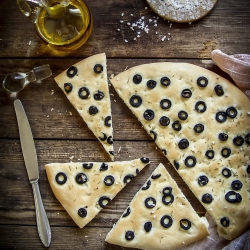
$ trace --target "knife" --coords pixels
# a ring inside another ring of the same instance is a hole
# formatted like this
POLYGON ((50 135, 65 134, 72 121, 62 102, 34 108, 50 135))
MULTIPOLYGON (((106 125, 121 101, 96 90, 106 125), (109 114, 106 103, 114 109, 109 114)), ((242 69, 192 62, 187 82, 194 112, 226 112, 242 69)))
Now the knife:
POLYGON ((50 245, 51 239, 51 231, 50 226, 43 204, 38 184, 39 176, 38 164, 36 151, 31 129, 24 109, 21 101, 17 99, 14 102, 14 106, 16 114, 18 125, 20 137, 21 146, 25 164, 28 175, 29 180, 32 186, 35 204, 36 213, 36 217, 38 232, 40 238, 43 244, 47 247, 50 245))

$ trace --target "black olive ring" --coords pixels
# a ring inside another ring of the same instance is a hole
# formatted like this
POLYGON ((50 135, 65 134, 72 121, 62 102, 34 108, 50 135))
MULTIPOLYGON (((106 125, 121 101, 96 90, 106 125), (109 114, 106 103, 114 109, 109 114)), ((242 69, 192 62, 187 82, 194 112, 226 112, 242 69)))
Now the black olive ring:
POLYGON ((170 85, 171 81, 168 77, 162 77, 160 81, 163 86, 165 86, 165 87, 170 85))
POLYGON ((61 172, 59 172, 55 177, 56 182, 60 185, 62 185, 66 183, 67 179, 67 175, 65 173, 61 172))
POLYGON ((130 241, 134 239, 134 232, 132 231, 127 231, 125 234, 125 236, 126 240, 130 241))
POLYGON ((74 66, 70 66, 72 67, 68 68, 67 72, 67 76, 72 78, 73 77, 77 74, 78 71, 76 67, 74 66))
POLYGON ((236 117, 238 113, 236 109, 234 107, 231 107, 227 108, 226 112, 227 116, 231 118, 235 118, 236 117))
POLYGON ((147 109, 144 113, 143 115, 146 121, 147 119, 148 121, 154 119, 154 111, 149 109, 147 109))
POLYGON ((99 112, 99 111, 97 107, 92 105, 92 106, 89 107, 89 113, 90 115, 94 115, 99 112))
POLYGON ((159 121, 159 123, 163 126, 168 126, 170 123, 170 119, 166 116, 162 116, 159 121))
POLYGON ((66 93, 70 93, 72 91, 73 87, 74 86, 70 83, 64 83, 64 89, 66 93))
POLYGON ((113 144, 112 136, 109 136, 107 139, 107 143, 111 145, 113 144))
POLYGON ((219 112, 217 112, 216 115, 216 120, 221 123, 225 122, 227 120, 227 116, 225 112, 221 111, 219 112))
POLYGON ((202 197, 202 202, 206 204, 210 204, 213 200, 213 198, 211 194, 206 193, 206 195, 205 193, 202 197))
POLYGON ((241 181, 237 180, 234 180, 231 184, 232 189, 237 191, 241 189, 243 185, 241 181))
POLYGON ((79 208, 78 211, 78 215, 83 218, 87 216, 87 210, 84 208, 79 208))
POLYGON ((221 150, 221 154, 224 158, 228 158, 229 157, 231 153, 231 149, 226 147, 221 150))
POLYGON ((88 98, 90 94, 89 89, 85 87, 81 87, 78 92, 78 94, 81 99, 87 99, 88 98), (83 92, 85 92, 85 95, 83 95, 83 92))
POLYGON ((95 73, 99 74, 100 73, 103 71, 103 66, 100 64, 96 64, 93 69, 95 73))
POLYGON ((106 201, 107 203, 112 200, 110 198, 106 196, 103 196, 99 198, 98 203, 101 208, 104 208, 106 205, 105 206, 103 202, 106 201))
POLYGON ((221 141, 226 141, 228 139, 228 135, 225 133, 220 133, 219 136, 218 136, 221 141))
POLYGON ((202 175, 198 177, 198 184, 201 186, 205 186, 209 181, 208 177, 204 175, 202 175))
POLYGON ((173 223, 173 218, 172 220, 171 216, 167 215, 165 215, 161 218, 160 222, 161 224, 164 228, 168 228, 171 227, 173 223), (168 219, 168 223, 165 223, 165 219, 168 219))
POLYGON ((231 170, 227 168, 223 168, 222 171, 222 175, 227 178, 229 178, 232 174, 231 175, 231 170))
POLYGON ((146 222, 144 225, 144 230, 147 232, 151 231, 152 227, 152 223, 150 222, 146 222))
POLYGON ((149 158, 143 157, 139 159, 142 161, 140 162, 145 163, 149 163, 149 158))
POLYGON ((204 130, 204 125, 202 124, 196 124, 194 127, 194 131, 197 133, 202 133, 204 130))
POLYGON ((206 111, 207 107, 205 102, 203 101, 199 101, 195 104, 195 108, 197 112, 202 113, 206 111))
POLYGON ((192 91, 189 89, 184 89, 183 91, 182 89, 181 96, 184 98, 190 98, 192 95, 192 91))
POLYGON ((224 91, 221 85, 216 85, 214 88, 215 91, 218 96, 220 96, 224 95, 224 91))
POLYGON ((142 79, 142 76, 138 74, 137 74, 133 76, 133 81, 136 85, 137 84, 141 83, 142 79))
POLYGON ((228 202, 233 203, 240 203, 242 200, 242 198, 240 194, 235 192, 236 191, 228 191, 230 192, 226 193, 225 198, 228 202), (233 198, 230 196, 234 196, 234 198, 233 198))
POLYGON ((180 220, 180 227, 185 230, 186 230, 190 229, 192 224, 191 223, 189 220, 184 218, 185 219, 180 220))
POLYGON ((107 186, 112 186, 114 184, 115 180, 115 178, 111 175, 109 175, 105 177, 104 180, 104 184, 107 186))
POLYGON ((208 83, 208 79, 206 77, 202 76, 198 78, 197 81, 198 86, 202 87, 206 87, 208 83))
POLYGON ((151 178, 153 179, 157 179, 161 177, 161 174, 154 174, 156 175, 152 175, 151 178))
POLYGON ((250 133, 248 133, 245 137, 245 141, 249 146, 250 144, 250 133))
POLYGON ((93 167, 93 163, 83 163, 82 165, 84 169, 91 169, 93 167))
POLYGON ((248 165, 247 169, 246 167, 246 171, 249 175, 250 173, 250 165, 248 165))
POLYGON ((103 137, 102 138, 100 137, 98 138, 102 141, 105 141, 107 139, 107 135, 106 134, 102 132, 103 133, 103 137))
POLYGON ((172 203, 173 203, 174 199, 174 196, 170 193, 166 195, 163 195, 162 199, 162 203, 166 205, 168 205, 172 203))
POLYGON ((122 217, 126 217, 130 215, 131 211, 130 207, 128 207, 126 211, 122 216, 122 217))
POLYGON ((174 121, 172 125, 172 128, 177 131, 180 131, 182 128, 181 123, 178 121, 174 121))
POLYGON ((103 99, 105 95, 104 94, 104 93, 98 90, 97 93, 94 94, 94 98, 95 100, 99 100, 103 99))
POLYGON ((141 97, 137 95, 133 95, 130 99, 130 104, 134 107, 139 107, 142 103, 142 98, 141 97))
POLYGON ((180 149, 184 149, 188 148, 189 144, 189 141, 188 140, 184 138, 185 139, 181 139, 178 144, 178 145, 180 149))
POLYGON ((125 184, 131 181, 134 177, 134 175, 130 174, 129 174, 125 176, 123 180, 123 181, 125 184))
POLYGON ((100 171, 104 171, 108 170, 108 164, 104 163, 102 163, 99 169, 100 171))
POLYGON ((104 120, 104 122, 105 126, 110 127, 111 127, 111 124, 108 122, 111 121, 111 116, 107 116, 104 120))
POLYGON ((165 110, 170 108, 172 106, 172 102, 168 99, 162 99, 160 102, 160 107, 165 110))
POLYGON ((162 191, 163 195, 168 195, 172 193, 172 187, 165 187, 162 191))
POLYGON ((190 168, 194 167, 196 164, 196 158, 193 156, 187 156, 184 162, 185 162, 185 165, 190 168))
POLYGON ((241 136, 236 136, 233 140, 234 145, 238 146, 242 146, 244 143, 244 138, 241 136))
POLYGON ((178 118, 181 120, 186 120, 188 117, 188 113, 185 111, 182 110, 178 112, 178 118))
POLYGON ((156 87, 157 83, 156 81, 152 80, 148 80, 147 83, 147 87, 150 89, 152 89, 156 87))
POLYGON ((230 224, 230 220, 226 217, 224 217, 220 219, 220 222, 223 227, 228 227, 230 224))
POLYGON ((146 207, 152 209, 150 208, 154 208, 156 205, 156 201, 153 197, 149 197, 145 199, 145 203, 144 201, 146 207), (152 202, 152 204, 148 203, 151 202, 152 202))
POLYGON ((205 154, 205 156, 209 159, 213 159, 215 154, 214 151, 215 150, 207 150, 205 154))
POLYGON ((151 180, 148 180, 145 187, 144 185, 142 188, 142 190, 147 190, 151 185, 151 180))
POLYGON ((177 171, 179 169, 180 165, 175 159, 174 162, 173 162, 176 169, 177 171))
POLYGON ((76 182, 79 184, 83 184, 87 182, 88 180, 87 176, 83 173, 78 173, 75 178, 76 182))

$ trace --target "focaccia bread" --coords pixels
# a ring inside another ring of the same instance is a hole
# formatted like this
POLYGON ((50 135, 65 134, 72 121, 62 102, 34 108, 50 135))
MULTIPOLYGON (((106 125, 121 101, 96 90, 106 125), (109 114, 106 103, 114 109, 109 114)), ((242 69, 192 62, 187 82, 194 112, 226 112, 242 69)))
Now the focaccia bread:
POLYGON ((63 91, 71 103, 75 108, 86 123, 89 128, 102 144, 112 160, 114 160, 113 139, 113 131, 111 117, 111 108, 108 84, 107 80, 106 57, 105 53, 101 53, 87 58, 75 64, 54 78, 58 85, 63 91))
POLYGON ((109 201, 113 199, 119 191, 137 175, 149 162, 148 158, 143 157, 143 158, 130 161, 110 162, 94 162, 72 163, 74 162, 66 163, 53 163, 45 165, 48 180, 54 194, 59 201, 77 225, 81 228, 91 221, 109 201))
POLYGON ((163 165, 159 164, 142 188, 138 191, 126 210, 119 220, 108 234, 105 240, 106 241, 112 244, 128 247, 152 250, 175 250, 185 246, 193 242, 200 240, 209 235, 208 228, 208 221, 204 218, 200 218, 177 185, 175 181, 171 177, 163 165))
POLYGON ((218 0, 146 0, 150 7, 161 17, 170 21, 177 22, 185 23, 186 22, 192 22, 197 20, 203 17, 209 13, 215 5, 217 1, 218 0))
POLYGON ((234 239, 246 230, 250 225, 250 111, 250 101, 235 85, 211 71, 191 64, 163 62, 136 66, 121 73, 110 81, 120 96, 136 116, 174 167, 216 222, 219 234, 227 239, 234 239))

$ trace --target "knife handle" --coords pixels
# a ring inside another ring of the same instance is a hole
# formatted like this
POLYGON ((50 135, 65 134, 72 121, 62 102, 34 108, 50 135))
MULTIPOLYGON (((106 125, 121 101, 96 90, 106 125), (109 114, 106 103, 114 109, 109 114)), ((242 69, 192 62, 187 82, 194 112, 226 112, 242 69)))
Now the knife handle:
POLYGON ((35 204, 36 212, 36 216, 38 232, 40 238, 43 244, 48 248, 51 242, 51 231, 49 222, 44 208, 40 192, 38 184, 38 180, 35 181, 31 182, 32 187, 33 191, 35 204))

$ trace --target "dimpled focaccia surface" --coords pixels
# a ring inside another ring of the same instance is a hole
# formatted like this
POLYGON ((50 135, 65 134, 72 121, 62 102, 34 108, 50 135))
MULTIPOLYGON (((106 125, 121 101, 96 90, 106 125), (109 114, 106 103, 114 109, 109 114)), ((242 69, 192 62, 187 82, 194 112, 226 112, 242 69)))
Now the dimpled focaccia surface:
POLYGON ((181 63, 171 63, 165 62, 137 66, 119 74, 110 81, 120 96, 141 122, 148 133, 152 136, 156 143, 216 222, 219 234, 227 239, 233 239, 245 231, 250 225, 250 145, 250 101, 243 93, 227 80, 208 70, 191 64, 181 63))
POLYGON ((153 250, 153 249, 162 250, 178 249, 203 238, 209 235, 208 228, 207 230, 208 223, 205 218, 200 218, 194 210, 182 192, 178 187, 176 183, 171 177, 162 164, 159 164, 152 174, 141 189, 137 193, 122 216, 109 233, 106 238, 106 241, 112 244, 135 248, 153 250), (151 199, 151 203, 147 203, 147 199, 151 199), (145 203, 151 205, 151 207, 147 207, 145 203), (161 218, 166 218, 165 220, 161 218))
POLYGON ((58 85, 64 92, 68 99, 78 112, 89 128, 99 140, 113 161, 113 131, 111 117, 111 107, 108 84, 107 80, 106 57, 105 53, 101 53, 87 58, 73 65, 55 78, 58 85))
POLYGON ((54 194, 59 201, 77 225, 81 228, 83 227, 95 217, 106 204, 108 201, 113 199, 117 193, 141 171, 149 162, 149 158, 142 158, 130 161, 110 162, 103 162, 63 163, 52 163, 45 165, 45 167, 49 183, 54 194))

